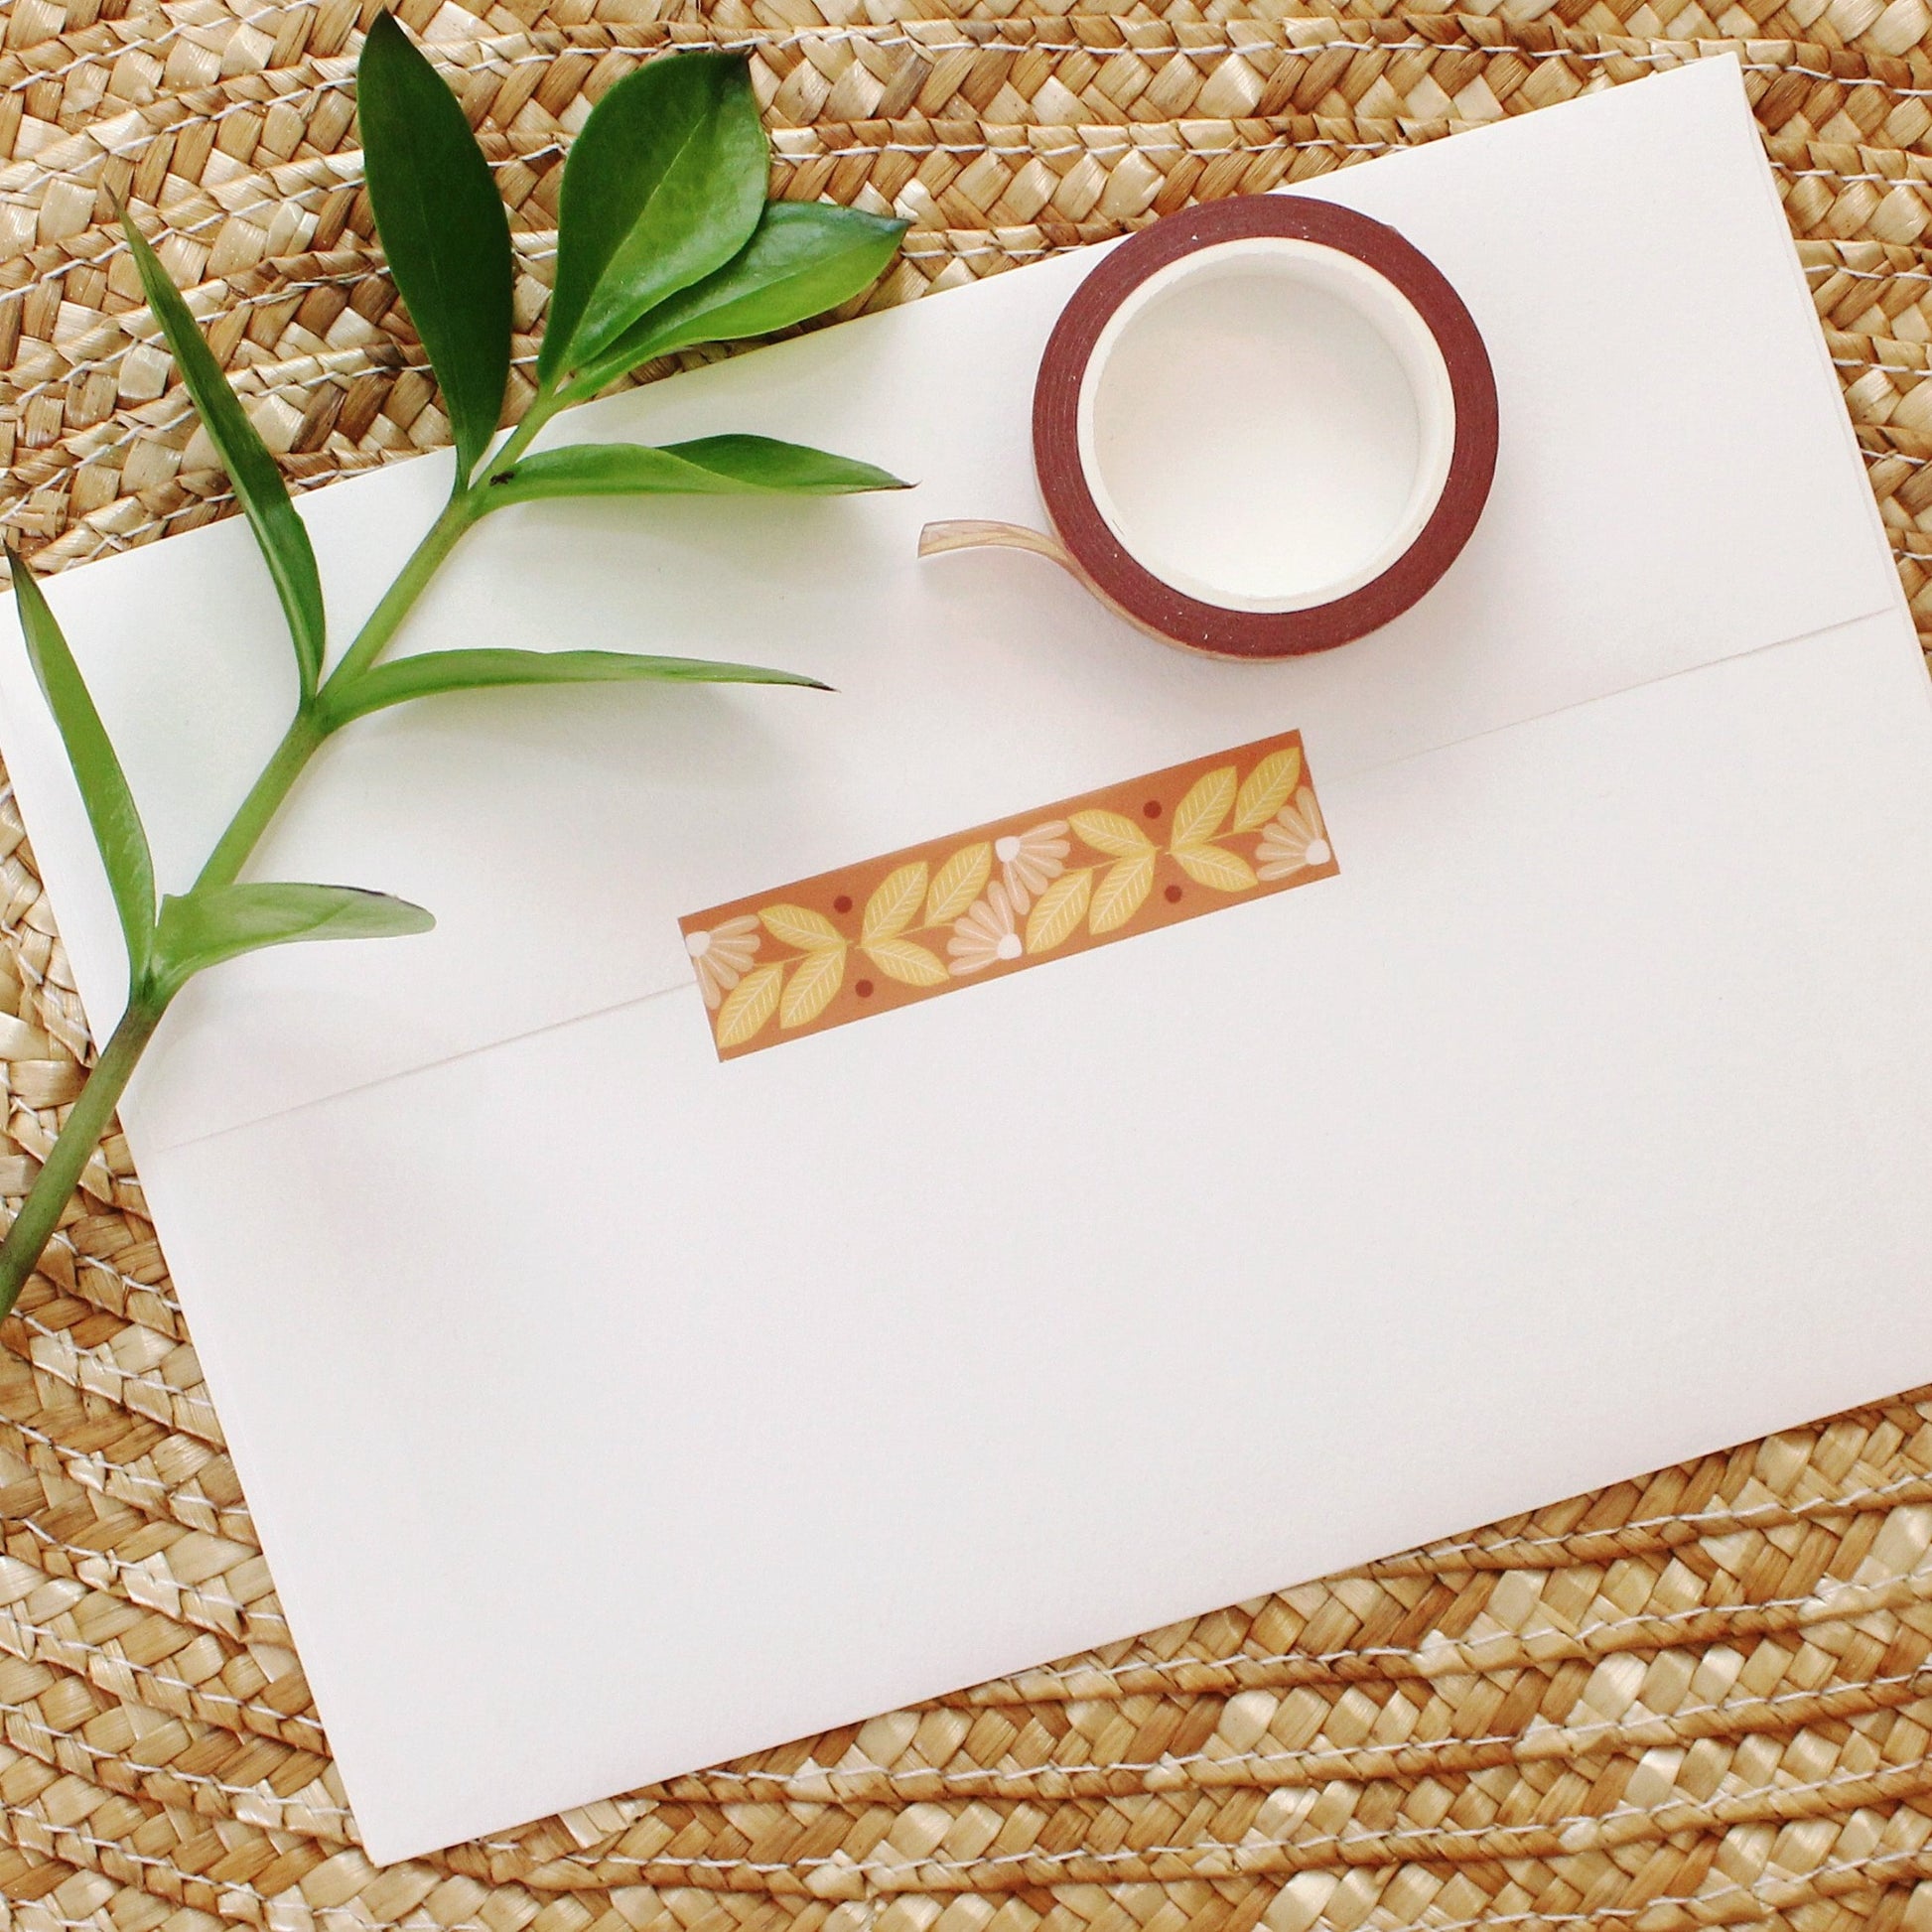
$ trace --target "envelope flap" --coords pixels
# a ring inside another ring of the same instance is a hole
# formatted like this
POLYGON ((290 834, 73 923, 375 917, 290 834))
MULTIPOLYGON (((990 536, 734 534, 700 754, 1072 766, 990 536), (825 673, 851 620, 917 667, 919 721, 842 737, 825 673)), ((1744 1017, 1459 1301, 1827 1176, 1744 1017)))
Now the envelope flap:
MULTIPOLYGON (((591 406, 557 427, 552 441, 760 431, 863 456, 918 483, 903 495, 803 503, 703 499, 526 505, 489 519, 446 569, 403 635, 405 650, 475 643, 634 648, 760 661, 825 677, 839 695, 738 687, 492 693, 437 700, 368 719, 328 746, 258 854, 253 876, 333 880, 404 894, 436 911, 438 931, 418 941, 286 949, 232 964, 190 987, 123 1110, 139 1156, 638 998, 690 988, 677 916, 774 884, 1295 726, 1325 778, 1406 757, 1873 613, 1900 594, 1734 61, 1716 61, 1298 186, 1397 225, 1450 277, 1485 335, 1498 377, 1503 439, 1492 500, 1470 546, 1434 593, 1387 630, 1329 655, 1264 667, 1194 659, 1140 638, 1036 558, 985 554, 917 562, 917 526, 947 515, 1036 520, 1027 410, 1044 337, 1094 255, 1086 250, 591 406)), ((63 578, 52 593, 147 814, 164 886, 183 888, 283 729, 294 683, 273 601, 242 524, 229 521, 63 578)), ((84 1003, 98 1033, 120 1006, 121 946, 70 779, 12 626, 0 646, 0 729, 84 1003)), ((341 648, 448 490, 448 459, 430 458, 340 484, 306 498, 341 648)))

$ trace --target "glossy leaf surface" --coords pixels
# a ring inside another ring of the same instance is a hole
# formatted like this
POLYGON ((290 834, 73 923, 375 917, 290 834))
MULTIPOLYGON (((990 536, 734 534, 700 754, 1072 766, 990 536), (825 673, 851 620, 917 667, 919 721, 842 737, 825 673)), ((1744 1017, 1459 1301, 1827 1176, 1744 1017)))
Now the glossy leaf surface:
POLYGON ((721 267, 744 246, 757 224, 766 196, 767 149, 744 58, 706 51, 658 58, 619 81, 601 99, 569 152, 560 195, 556 277, 538 365, 539 381, 550 383, 591 361, 655 305, 721 267))
POLYGON ((546 652, 501 648, 426 652, 381 663, 339 691, 332 687, 325 722, 328 729, 397 704, 444 693, 497 687, 632 682, 779 684, 826 690, 820 681, 800 674, 736 663, 592 650, 546 652))
POLYGON ((391 13, 378 13, 367 34, 357 69, 357 101, 366 183, 384 254, 438 380, 464 477, 473 471, 495 432, 511 364, 512 263, 507 216, 483 156, 455 95, 391 13))
POLYGON ((394 937, 423 933, 434 927, 434 917, 423 907, 388 895, 349 887, 276 882, 236 884, 163 899, 157 935, 156 962, 161 977, 171 990, 209 966, 268 947, 295 942, 394 937))
POLYGON ((905 483, 877 467, 806 447, 751 435, 725 435, 662 447, 622 444, 576 445, 523 458, 508 479, 489 488, 488 507, 545 498, 608 495, 773 493, 790 494, 838 494, 907 487, 905 483))
POLYGON ((325 651, 324 599, 313 548, 274 460, 244 411, 182 296, 129 216, 123 213, 122 222, 147 298, 203 423, 227 472, 274 582, 291 634, 305 698, 317 687, 325 651))
POLYGON ((572 386, 572 395, 590 395, 651 358, 702 343, 736 341, 776 331, 827 312, 869 287, 890 263, 907 224, 857 210, 812 203, 770 202, 747 245, 724 266, 650 310, 593 362, 572 386))
POLYGON ((29 657, 60 732, 112 894, 129 957, 131 978, 138 978, 150 959, 155 919, 154 876, 149 845, 123 769, 68 644, 38 585, 19 556, 9 547, 7 552, 18 613, 29 657))

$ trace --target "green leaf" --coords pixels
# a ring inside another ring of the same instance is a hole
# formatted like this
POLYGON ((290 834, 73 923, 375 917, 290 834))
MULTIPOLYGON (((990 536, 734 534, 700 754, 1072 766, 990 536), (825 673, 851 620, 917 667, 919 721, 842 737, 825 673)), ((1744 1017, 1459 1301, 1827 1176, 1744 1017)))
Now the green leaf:
POLYGON ((206 968, 254 951, 291 942, 394 937, 422 933, 434 927, 434 917, 421 906, 383 894, 348 887, 303 884, 236 884, 163 898, 157 934, 155 963, 169 993, 206 968))
POLYGON ((538 362, 539 381, 546 388, 602 351, 647 310, 723 265, 746 243, 757 223, 766 195, 767 151, 745 58, 709 52, 661 57, 627 75, 604 94, 569 152, 560 195, 558 258, 546 332, 538 362))
POLYGON ((484 506, 493 510, 508 503, 554 497, 690 493, 837 494, 908 487, 903 482, 873 466, 806 447, 751 435, 724 435, 662 447, 614 443, 569 446, 522 459, 508 477, 490 485, 484 506))
POLYGON ((450 419, 462 478, 473 472, 496 430, 510 367, 512 323, 512 260, 506 212, 460 103, 392 14, 382 11, 368 29, 357 69, 357 105, 367 186, 378 233, 393 276, 433 366, 450 419))
POLYGON ((750 434, 724 434, 663 446, 663 452, 746 489, 808 494, 837 494, 909 488, 913 485, 875 466, 809 447, 750 434))
POLYGON ((478 648, 431 652, 395 659, 369 670, 325 700, 325 726, 330 730, 360 716, 414 699, 451 692, 491 687, 623 682, 748 683, 829 688, 815 679, 799 674, 735 663, 591 650, 545 652, 502 648, 478 648))
POLYGON ((129 957, 131 982, 140 980, 150 961, 155 919, 155 887, 149 844, 125 775, 69 646, 38 585, 10 544, 5 550, 12 577, 17 611, 30 660, 61 734, 109 884, 129 957))
POLYGON ((572 396, 590 395, 650 358, 703 343, 736 341, 776 331, 826 312, 870 287, 890 262, 908 223, 818 203, 769 202, 747 245, 721 268, 651 309, 572 383, 572 396))
POLYGON ((120 216, 147 298, 202 420, 229 476, 277 588, 293 641, 305 699, 318 685, 325 649, 324 599, 313 549, 275 462, 249 420, 176 287, 125 210, 120 216))

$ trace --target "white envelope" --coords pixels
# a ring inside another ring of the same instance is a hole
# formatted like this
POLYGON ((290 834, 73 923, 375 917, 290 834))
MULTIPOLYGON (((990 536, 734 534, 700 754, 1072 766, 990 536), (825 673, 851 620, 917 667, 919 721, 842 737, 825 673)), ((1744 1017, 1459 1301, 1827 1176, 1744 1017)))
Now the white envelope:
MULTIPOLYGON (((595 405, 558 439, 762 431, 861 455, 919 481, 906 495, 808 503, 586 503, 517 508, 483 527, 434 589, 404 642, 633 646, 772 662, 825 676, 839 695, 742 688, 485 694, 389 712, 331 745, 259 855, 253 876, 346 881, 416 897, 441 920, 424 940, 282 950, 211 972, 180 1002, 122 1112, 140 1173, 370 1856, 385 1862, 1096 1644, 1931 1378, 1932 721, 1921 658, 1733 62, 1723 60, 1378 161, 1306 188, 1397 225, 1449 274, 1487 337, 1501 392, 1502 455, 1484 522, 1441 587, 1385 632, 1308 661, 1236 666, 1163 650, 1028 556, 913 557, 923 519, 1035 516, 1027 424, 1037 352, 1093 253, 1069 256, 595 405), (679 935, 678 915, 1293 727, 1303 732, 1341 867, 1338 878, 720 1064, 679 935)), ((183 887, 283 725, 294 673, 247 531, 230 522, 62 578, 51 591, 148 815, 164 884, 183 887)), ((72 786, 10 623, 0 653, 0 736, 96 1034, 119 1007, 120 943, 72 786)), ((307 497, 340 643, 432 514, 449 471, 430 458, 307 497)))

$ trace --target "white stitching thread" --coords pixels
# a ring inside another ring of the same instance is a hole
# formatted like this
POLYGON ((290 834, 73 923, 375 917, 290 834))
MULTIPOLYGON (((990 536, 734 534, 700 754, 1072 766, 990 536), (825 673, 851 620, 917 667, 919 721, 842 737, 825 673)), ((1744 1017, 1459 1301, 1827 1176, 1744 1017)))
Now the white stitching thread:
MULTIPOLYGON (((1747 1886, 1731 1881, 1693 1893, 1663 1893, 1636 1907, 1602 1907, 1584 1913, 1533 1911, 1445 1921, 1429 1920, 1421 1932, 1486 1932, 1486 1928, 1564 1925, 1587 1926, 1610 1921, 1634 1920, 1673 1905, 1691 1906, 1721 1902, 1735 1895, 1763 1902, 1772 1886, 1803 1888, 1777 1900, 1770 1909, 1789 1912, 1814 1898, 1818 1881, 1859 1871, 1881 1870, 1915 1874, 1927 1867, 1928 1854, 1891 1852, 1838 1862, 1787 1877, 1761 1879, 1747 1886)), ((12 1922, 3 1915, 12 1910, 26 1927, 51 1927, 56 1932, 111 1932, 112 1918, 69 1919, 56 1914, 37 1901, 12 1907, 0 1898, 0 1926, 12 1922)), ((500 1932, 500 1928, 476 1919, 442 1922, 419 1908, 397 1922, 400 1932, 500 1932)), ((324 1927, 342 1926, 345 1932, 365 1932, 368 1915, 352 1906, 321 1908, 313 1917, 324 1927)), ((1111 1892, 1199 1882, 1191 1878, 1177 1880, 1102 1879, 1085 1882, 1080 1888, 1111 1892)), ((1892 1882, 1882 1875, 1874 1881, 1880 1888, 1892 1882)))
MULTIPOLYGON (((287 1623, 281 1612, 245 1603, 230 1595, 215 1596, 203 1585, 185 1585, 170 1574, 158 1576, 142 1562, 131 1562, 113 1553, 76 1546, 58 1537, 30 1515, 10 1517, 46 1550, 60 1553, 77 1566, 73 1574, 63 1581, 78 1582, 88 1588, 116 1593, 140 1609, 167 1617, 187 1629, 207 1631, 242 1645, 260 1642, 288 1645, 287 1623), (123 1577, 172 1587, 183 1598, 193 1597, 232 1613, 238 1630, 182 1609, 172 1612, 136 1596, 133 1589, 119 1587, 123 1577), (79 1572, 82 1565, 99 1565, 110 1573, 115 1582, 102 1586, 79 1572), (250 1623, 275 1626, 248 1629, 250 1623)), ((167 1525, 183 1536, 202 1533, 169 1519, 167 1525)), ((145 1515, 138 1520, 149 1530, 162 1527, 145 1515)), ((259 1557, 259 1552, 249 1549, 245 1561, 259 1557)))
MULTIPOLYGON (((509 70, 534 64, 553 65, 564 55, 633 54, 639 59, 696 45, 734 52, 762 53, 859 43, 883 50, 909 49, 919 54, 1083 54, 1098 61, 1126 58, 1166 64, 1176 58, 1201 63, 1271 54, 1311 60, 1327 53, 1504 52, 1533 61, 1576 61, 1589 66, 1623 61, 1635 66, 1687 65, 1714 53, 1736 53, 1762 44, 1762 37, 1721 36, 1657 48, 1538 49, 1508 43, 1494 50, 1418 38, 1364 42, 1339 37, 1299 42, 1289 39, 1238 43, 1228 34, 1217 44, 1184 44, 1177 34, 1170 44, 1139 46, 1124 42, 1101 46, 1076 39, 977 37, 967 23, 941 20, 929 23, 937 32, 927 36, 908 34, 897 23, 799 29, 787 34, 743 33, 678 39, 675 33, 654 46, 565 47, 554 52, 491 53, 527 41, 523 36, 483 35, 436 44, 434 51, 459 72, 509 70), (458 50, 475 51, 469 60, 460 59, 458 50), (950 39, 941 37, 947 27, 957 30, 950 39)), ((1844 86, 1876 85, 1908 98, 1932 94, 1932 89, 1897 88, 1872 76, 1843 76, 1799 63, 1756 60, 1742 63, 1745 72, 1791 73, 1844 86)), ((260 69, 236 77, 260 81, 295 69, 260 69)), ((53 76, 37 74, 20 82, 21 89, 53 76)), ((348 44, 333 59, 348 60, 348 44)), ((1844 51, 1867 59, 1862 50, 1850 47, 1844 51)), ((130 49, 116 48, 114 59, 130 49)))
MULTIPOLYGON (((63 1475, 86 1491, 149 1512, 149 1521, 166 1521, 195 1532, 207 1527, 178 1513, 170 1501, 186 1484, 171 1486, 161 1478, 140 1473, 125 1461, 110 1460, 104 1451, 75 1450, 47 1432, 0 1412, 0 1431, 10 1431, 30 1444, 38 1444, 59 1460, 63 1475), (131 1501, 117 1485, 138 1490, 146 1500, 131 1501)), ((221 1504, 204 1496, 203 1501, 208 1513, 220 1523, 233 1525, 209 1532, 258 1553, 260 1548, 245 1504, 221 1504)), ((190 1443, 214 1454, 225 1454, 198 1439, 175 1432, 134 1411, 124 1411, 134 1422, 166 1430, 165 1440, 190 1443)), ((28 1457, 28 1467, 37 1467, 28 1457)))
MULTIPOLYGON (((932 1768, 901 1773, 882 1766, 852 1772, 830 1765, 811 1775, 750 1772, 717 1766, 698 1774, 700 1781, 778 1786, 786 1790, 845 1778, 900 1784, 938 1780, 947 1785, 988 1780, 1031 1785, 1046 1775, 1134 1774, 1199 1766, 1347 1763, 1373 1753, 1428 1755, 1457 1748, 1526 1743, 1535 1737, 1539 1756, 1565 1754, 1582 1739, 1734 1710, 1765 1709, 1831 1697, 1830 1691, 1786 1691, 1734 1705, 1722 1702, 1688 1706, 1631 1725, 1609 1719, 1591 1725, 1553 1726, 1549 1730, 1432 1738, 1424 1741, 1328 1747, 1320 1750, 1253 1751, 1216 1755, 1207 1750, 1141 1761, 1046 1762, 1011 1772, 994 1767, 932 1768)), ((1921 1685, 1932 1691, 1932 1662, 1911 1672, 1851 1682, 1839 1688, 1846 1692, 1921 1685)), ((1745 1726, 1739 1736, 1771 1735, 1779 1726, 1745 1726)), ((1363 1774, 1363 1781, 1412 1775, 1407 1771, 1363 1774)), ((1857 1722, 1844 1720, 1825 1714, 1821 1722, 1857 1722)), ((1874 1710, 1891 1711, 1897 1706, 1882 1702, 1874 1710)), ((1577 1754, 1589 1754, 1587 1744, 1577 1754)))
MULTIPOLYGON (((1270 1846, 1300 1852, 1338 1846, 1394 1845, 1407 1841, 1467 1844, 1473 1848, 1492 1837, 1536 1833, 1558 1841, 1576 1826, 1603 1826, 1656 1815, 1657 1810, 1690 1810, 1711 1816, 1718 1805, 1744 1805, 1754 1796, 1773 1802, 1885 1780, 1906 1785, 1903 1797, 1932 1787, 1932 1759, 1871 1773, 1840 1774, 1808 1783, 1773 1783, 1751 1788, 1750 1792, 1702 1802, 1679 1799, 1657 1809, 1619 1804, 1601 1813, 1572 1813, 1556 1819, 1461 1827, 1416 1827, 1365 1834, 1357 1830, 1264 1842, 1270 1846)), ((854 1860, 836 1854, 793 1861, 759 1861, 662 1856, 643 1858, 615 1853, 594 1855, 584 1861, 587 1870, 613 1865, 643 1871, 654 1867, 773 1873, 833 1866, 856 1873, 904 1876, 914 1872, 967 1871, 997 1866, 1118 1863, 1199 1853, 1241 1853, 1254 1843, 1213 1840, 1191 1845, 1161 1845, 1097 1852, 1082 1848, 1056 1853, 1019 1852, 965 1860, 925 1857, 897 1862, 854 1860)), ((1711 1828, 1673 1824, 1657 1835, 1705 1828, 1725 1832, 1758 1819, 1714 1820, 1711 1828)), ((514 1850, 493 1840, 483 1840, 485 1850, 514 1850)), ((1501 1857, 1535 1855, 1499 1853, 1501 1857)))
MULTIPOLYGON (((34 1335, 71 1349, 77 1363, 95 1365, 122 1386, 150 1392, 167 1402, 171 1416, 177 1403, 194 1402, 208 1408, 205 1386, 199 1383, 178 1389, 152 1376, 118 1367, 101 1349, 81 1349, 65 1330, 53 1328, 16 1305, 10 1316, 34 1335)), ((94 1395, 126 1409, 129 1405, 84 1382, 61 1373, 61 1364, 47 1361, 30 1353, 24 1358, 31 1364, 83 1393, 94 1395)), ((218 1437, 202 1436, 179 1420, 170 1426, 215 1448, 226 1448, 218 1437)))
MULTIPOLYGON (((79 1638, 64 1636, 51 1629, 12 1615, 10 1609, 0 1609, 0 1648, 24 1660, 81 1676, 90 1684, 95 1681, 83 1672, 77 1672, 58 1654, 44 1654, 42 1646, 100 1658, 116 1672, 126 1672, 161 1688, 212 1706, 255 1715, 281 1726, 297 1726, 320 1736, 320 1726, 311 1710, 287 1713, 175 1677, 79 1638), (17 1649, 5 1640, 8 1635, 16 1635, 33 1648, 17 1649)), ((313 1746, 295 1743, 276 1729, 275 1740, 305 1751, 313 1746)), ((252 1726, 241 1725, 236 1734, 255 1735, 252 1726)), ((154 1707, 174 1717, 164 1702, 154 1707)))
MULTIPOLYGON (((1841 277, 1858 281, 1884 283, 1895 282, 1932 285, 1932 274, 1911 270, 1882 271, 1861 270, 1830 263, 1805 264, 1806 275, 1835 279, 1841 277)), ((1828 238, 1807 238, 1807 245, 1819 245, 1819 240, 1827 240, 1827 245, 1848 248, 1859 244, 1847 240, 1828 238)))
MULTIPOLYGON (((1559 1547, 1588 1536, 1616 1536, 1681 1524, 1697 1526, 1712 1518, 1712 1530, 1699 1529, 1699 1541, 1707 1534, 1727 1534, 1731 1529, 1755 1527, 1749 1519, 1761 1518, 1768 1526, 1881 1499, 1905 1488, 1932 1480, 1932 1469, 1923 1469, 1888 1483, 1872 1485, 1799 1503, 1764 1503, 1737 1509, 1706 1509, 1695 1515, 1666 1515, 1634 1519, 1599 1530, 1582 1530, 1539 1536, 1515 1536, 1490 1540, 1474 1539, 1426 1545, 1409 1554, 1426 1559, 1454 1554, 1490 1554, 1502 1551, 1559 1547)), ((1915 1404, 1915 1411, 1925 1417, 1932 1404, 1915 1404)), ((1372 1574, 1376 1566, 1365 1567, 1372 1574)))
MULTIPOLYGON (((3 94, 24 93, 34 86, 60 80, 90 63, 97 63, 107 69, 125 54, 165 48, 183 38, 197 23, 182 24, 163 13, 167 31, 150 38, 115 41, 108 55, 96 50, 80 54, 63 66, 43 71, 30 70, 3 94)), ((277 5, 249 15, 228 16, 236 26, 251 26, 269 18, 286 19, 291 8, 277 5)), ((254 71, 262 77, 290 69, 262 69, 254 71)), ((16 50, 23 61, 32 51, 32 47, 16 50)), ((139 20, 114 23, 110 25, 141 25, 139 20)))
MULTIPOLYGON (((1250 1669, 1293 1664, 1338 1665, 1350 1659, 1443 1658, 1443 1675, 1483 1668, 1468 1655, 1477 1648, 1504 1643, 1530 1647, 1537 1639, 1511 1631, 1500 1631, 1481 1637, 1459 1639, 1429 1647, 1369 1646, 1317 1653, 1292 1651, 1259 1655, 1240 1653, 1221 1659, 1188 1658, 1153 1659, 1110 1666, 1079 1664, 1042 1667, 1014 1674, 1018 1686, 1042 1679, 1059 1682, 1088 1678, 1112 1682, 1129 1676, 1177 1674, 1192 1670, 1250 1669)), ((1823 1613, 1809 1622, 1835 1622, 1871 1613, 1873 1606, 1830 1608, 1828 1599, 1814 1593, 1799 1597, 1766 1599, 1752 1603, 1697 1606, 1680 1611, 1618 1617, 1580 1626, 1572 1633, 1552 1629, 1537 1635, 1582 1646, 1606 1634, 1645 1625, 1665 1625, 1819 1605, 1823 1613)), ((1922 1568, 1871 1586, 1841 1586, 1846 1592, 1856 1590, 1863 1595, 1903 1586, 1920 1600, 1932 1595, 1932 1569, 1922 1568)), ((1532 1665, 1540 1661, 1532 1653, 1527 1660, 1532 1665)))
MULTIPOLYGON (((1703 1801, 1678 1799, 1654 1808, 1617 1804, 1602 1812, 1572 1813, 1555 1819, 1467 1826, 1431 1826, 1381 1831, 1368 1838, 1356 1830, 1263 1841, 1268 1847, 1301 1853, 1345 1845, 1396 1845, 1415 1841, 1477 1848, 1492 1838, 1533 1833, 1561 1841, 1577 1826, 1606 1827, 1675 1810, 1704 1814, 1710 1825, 1665 1825, 1656 1833, 1659 1837, 1688 1829, 1724 1835, 1763 1819, 1719 1817, 1717 1812, 1769 1803, 1776 1818, 1784 1801, 1852 1786, 1905 1786, 1893 1795, 1908 1797, 1932 1784, 1932 1764, 1921 1762, 1862 1773, 1841 1773, 1806 1783, 1769 1783, 1703 1801)), ((1078 1848, 1056 1853, 1030 1851, 962 1859, 923 1857, 901 1861, 854 1860, 838 1854, 783 1861, 664 1856, 641 1858, 613 1852, 539 1861, 544 1864, 575 1864, 589 1872, 614 1865, 642 1872, 660 1866, 676 1870, 743 1871, 776 1874, 832 1867, 864 1877, 974 1871, 1006 1866, 1127 1863, 1167 1857, 1240 1853, 1255 1847, 1251 1838, 1126 1848, 1109 1852, 1078 1848)), ((170 1862, 145 1857, 114 1841, 101 1841, 76 1826, 50 1826, 21 1807, 7 1806, 8 1815, 27 1817, 57 1840, 64 1837, 141 1867, 173 1872, 170 1862)), ((271 1896, 242 1881, 231 1881, 222 1888, 269 1905, 271 1896)), ((528 1855, 515 1841, 477 1840, 483 1851, 528 1855)), ((1120 1801, 1102 1800, 1103 1807, 1113 1809, 1120 1801)))
MULTIPOLYGON (((277 1795, 265 1780, 259 1787, 238 1787, 209 1775, 174 1769, 167 1764, 135 1763, 130 1767, 140 1777, 175 1781, 187 1786, 207 1789, 254 1804, 271 1804, 341 1821, 351 1838, 356 1834, 352 1815, 347 1809, 330 1802, 314 1803, 277 1795)), ((0 1700, 0 1712, 21 1718, 52 1740, 50 1747, 62 1751, 76 1749, 93 1761, 128 1770, 128 1761, 93 1745, 76 1731, 58 1730, 31 1704, 0 1700)), ((246 1745, 281 1741, 263 1739, 252 1730, 236 1740, 246 1745)), ((177 1725, 184 1722, 177 1713, 156 1712, 177 1725)), ((32 1751, 23 1751, 44 1763, 51 1761, 32 1751)), ((292 1753, 303 1749, 299 1746, 283 1744, 292 1753)), ((165 1804, 163 1800, 144 1798, 147 1803, 165 1804)), ((219 1727, 204 1726, 204 1734, 219 1727)))

